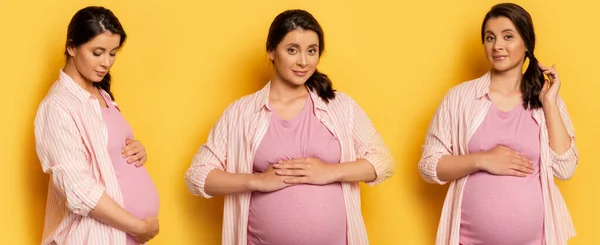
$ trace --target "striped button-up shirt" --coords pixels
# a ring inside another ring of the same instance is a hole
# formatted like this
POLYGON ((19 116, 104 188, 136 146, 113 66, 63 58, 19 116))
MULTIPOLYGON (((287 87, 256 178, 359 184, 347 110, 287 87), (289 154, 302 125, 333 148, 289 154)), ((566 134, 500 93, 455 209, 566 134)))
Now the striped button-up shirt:
MULTIPOLYGON (((226 109, 209 134, 207 142, 200 147, 194 158, 191 166, 186 173, 186 183, 190 192, 195 195, 211 198, 204 190, 206 177, 210 171, 217 169, 233 173, 252 173, 253 160, 257 149, 268 128, 271 112, 267 107, 269 96, 270 82, 263 89, 251 95, 246 96, 234 102, 226 109)), ((378 178, 367 184, 374 185, 383 181, 392 175, 395 165, 390 153, 383 140, 373 126, 366 114, 349 96, 338 92, 335 98, 326 103, 311 91, 310 95, 313 100, 315 114, 340 142, 341 148, 341 162, 351 162, 360 159, 364 159, 371 163, 378 178)), ((251 192, 226 195, 225 199, 222 232, 222 245, 247 245, 247 230, 251 192)), ((361 212, 359 183, 341 183, 347 212, 347 237, 349 245, 362 245, 369 244, 361 212)))
POLYGON ((99 103, 97 99, 78 85, 66 74, 61 70, 59 79, 53 85, 45 98, 39 106, 34 124, 36 145, 36 150, 44 172, 50 175, 45 222, 42 245, 58 244, 73 245, 97 244, 102 245, 125 245, 126 234, 89 216, 89 212, 93 210, 104 192, 122 206, 122 196, 120 190, 107 148, 107 129, 103 120, 99 103))
MULTIPOLYGON (((445 184, 445 182, 438 179, 436 170, 439 159, 445 155, 469 155, 468 142, 482 122, 492 102, 489 98, 490 73, 489 72, 482 77, 456 86, 448 92, 441 103, 430 124, 423 149, 422 157, 419 163, 419 169, 422 176, 425 180, 432 183, 445 184)), ((544 219, 544 240, 547 245, 562 245, 567 244, 567 240, 575 235, 575 230, 569 213, 564 200, 554 181, 554 177, 563 180, 571 178, 575 171, 578 160, 578 154, 575 145, 575 138, 574 129, 563 100, 559 97, 558 104, 561 117, 572 140, 571 146, 566 153, 558 155, 550 148, 548 131, 543 109, 535 109, 532 114, 534 119, 540 127, 541 152, 540 163, 540 175, 542 188, 544 219)), ((468 176, 451 182, 444 204, 438 229, 436 245, 459 245, 459 234, 461 215, 462 196, 468 176)))

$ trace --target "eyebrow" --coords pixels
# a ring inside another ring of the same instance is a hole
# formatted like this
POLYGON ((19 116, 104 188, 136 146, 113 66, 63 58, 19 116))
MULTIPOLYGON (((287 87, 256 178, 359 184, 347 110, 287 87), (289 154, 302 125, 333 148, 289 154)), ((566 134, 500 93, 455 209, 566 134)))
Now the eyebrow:
MULTIPOLYGON (((510 29, 506 29, 502 30, 501 34, 502 33, 507 32, 514 32, 514 30, 509 28, 510 29)), ((490 30, 486 30, 485 34, 486 33, 488 33, 495 34, 490 30)))
MULTIPOLYGON (((300 47, 300 45, 296 43, 291 43, 286 46, 288 47, 300 47)), ((308 46, 310 47, 308 48, 313 47, 318 47, 318 44, 312 44, 308 46)))
MULTIPOLYGON (((96 47, 94 48, 93 49, 93 50, 97 50, 106 51, 106 49, 102 47, 96 47)), ((111 50, 112 51, 118 50, 120 47, 121 46, 117 47, 111 50)))

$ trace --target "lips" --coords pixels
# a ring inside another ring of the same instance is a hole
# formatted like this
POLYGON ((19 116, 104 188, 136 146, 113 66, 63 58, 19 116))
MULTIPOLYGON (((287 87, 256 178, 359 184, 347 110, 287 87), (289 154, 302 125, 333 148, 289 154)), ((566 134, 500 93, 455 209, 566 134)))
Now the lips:
POLYGON ((98 76, 104 76, 109 72, 105 71, 101 72, 102 71, 95 71, 98 76))
POLYGON ((497 56, 493 56, 493 59, 497 61, 501 61, 505 60, 508 56, 503 55, 499 55, 497 56))
POLYGON ((299 71, 293 70, 293 72, 296 76, 303 77, 307 75, 308 71, 299 71))

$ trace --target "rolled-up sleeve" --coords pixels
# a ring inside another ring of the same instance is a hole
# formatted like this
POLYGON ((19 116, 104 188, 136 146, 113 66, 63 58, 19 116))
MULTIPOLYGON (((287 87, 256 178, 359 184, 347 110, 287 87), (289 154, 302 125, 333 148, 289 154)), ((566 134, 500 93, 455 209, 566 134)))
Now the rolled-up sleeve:
POLYGON ((561 180, 565 180, 569 179, 574 175, 576 168, 578 164, 578 152, 575 143, 575 130, 569 115, 567 111, 566 105, 560 95, 557 99, 561 118, 569 135, 571 139, 571 145, 567 151, 560 155, 555 152, 549 147, 550 151, 550 155, 553 172, 554 176, 561 180))
POLYGON ((437 110, 430 123, 424 144, 422 148, 422 155, 418 165, 419 170, 422 177, 425 181, 430 183, 445 184, 446 182, 439 179, 437 175, 437 165, 440 159, 445 155, 450 155, 452 152, 451 126, 449 112, 450 114, 449 99, 449 95, 446 95, 437 110))
POLYGON ((206 143, 202 145, 194 156, 190 168, 186 171, 185 178, 187 187, 190 193, 197 196, 202 196, 206 198, 211 198, 212 196, 206 193, 205 190, 206 178, 213 169, 226 170, 227 152, 227 136, 228 114, 230 110, 229 107, 220 118, 210 132, 206 143))
POLYGON ((372 186, 382 182, 393 175, 395 163, 388 147, 386 146, 382 137, 376 130, 367 115, 355 101, 351 100, 351 110, 354 118, 352 131, 355 145, 355 150, 359 159, 364 159, 371 163, 376 173, 376 179, 366 183, 372 186))
POLYGON ((67 208, 78 215, 87 216, 89 212, 95 208, 106 188, 96 180, 93 176, 90 164, 85 154, 86 150, 80 133, 72 117, 67 111, 56 104, 49 102, 45 102, 39 107, 34 124, 34 128, 36 144, 36 150, 44 172, 50 174, 53 186, 60 194, 65 196, 67 208))

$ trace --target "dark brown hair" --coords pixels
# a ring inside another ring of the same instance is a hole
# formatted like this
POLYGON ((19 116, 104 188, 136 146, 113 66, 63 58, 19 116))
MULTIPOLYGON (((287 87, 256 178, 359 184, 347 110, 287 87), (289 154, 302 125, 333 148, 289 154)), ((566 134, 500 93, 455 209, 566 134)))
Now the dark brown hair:
MULTIPOLYGON (((72 18, 68 26, 67 35, 66 48, 80 46, 88 42, 97 36, 107 31, 121 36, 119 45, 121 48, 126 39, 126 34, 118 19, 111 10, 97 6, 91 6, 79 10, 72 18)), ((111 81, 111 77, 110 73, 107 73, 100 82, 94 83, 94 86, 104 90, 109 94, 113 101, 114 97, 110 89, 111 81)), ((65 55, 69 57, 67 50, 65 50, 65 55)))
MULTIPOLYGON (((298 29, 303 30, 310 30, 317 33, 319 41, 319 57, 323 52, 325 47, 323 30, 315 18, 308 11, 296 9, 297 10, 288 10, 281 13, 274 19, 270 26, 266 44, 266 50, 269 52, 275 50, 278 45, 288 33, 298 29)), ((315 71, 312 76, 307 80, 306 85, 310 90, 315 92, 326 102, 336 97, 335 96, 335 91, 332 87, 332 82, 326 75, 316 70, 315 71)))
POLYGON ((482 43, 484 42, 485 26, 489 19, 500 17, 505 17, 511 20, 522 38, 525 44, 527 51, 525 57, 529 59, 529 64, 522 78, 521 87, 521 91, 523 95, 523 106, 527 109, 537 109, 543 107, 539 97, 544 81, 543 71, 538 66, 538 61, 534 55, 535 41, 535 34, 532 19, 529 13, 519 5, 511 3, 503 3, 493 6, 491 9, 486 15, 481 26, 481 35, 482 43))

